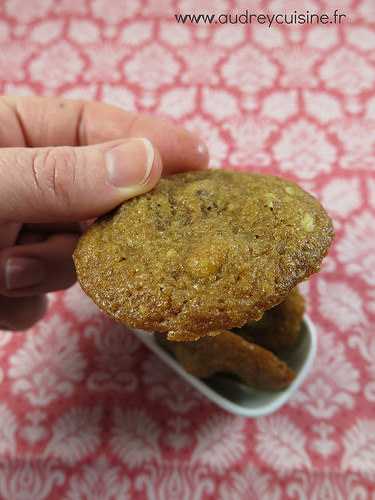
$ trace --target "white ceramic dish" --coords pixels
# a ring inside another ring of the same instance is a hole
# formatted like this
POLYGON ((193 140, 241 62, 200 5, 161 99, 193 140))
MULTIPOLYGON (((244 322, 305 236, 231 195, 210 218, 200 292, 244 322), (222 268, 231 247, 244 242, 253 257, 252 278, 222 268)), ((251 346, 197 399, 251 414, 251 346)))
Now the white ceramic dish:
POLYGON ((317 338, 315 328, 309 317, 305 314, 299 342, 295 349, 288 354, 287 363, 296 371, 296 377, 290 386, 283 391, 269 392, 251 389, 241 383, 224 376, 215 376, 206 381, 197 378, 186 372, 173 357, 158 344, 152 334, 139 330, 133 330, 137 337, 161 359, 184 379, 209 399, 222 408, 232 413, 250 418, 254 418, 266 415, 276 411, 288 401, 302 383, 310 370, 317 350, 317 338))

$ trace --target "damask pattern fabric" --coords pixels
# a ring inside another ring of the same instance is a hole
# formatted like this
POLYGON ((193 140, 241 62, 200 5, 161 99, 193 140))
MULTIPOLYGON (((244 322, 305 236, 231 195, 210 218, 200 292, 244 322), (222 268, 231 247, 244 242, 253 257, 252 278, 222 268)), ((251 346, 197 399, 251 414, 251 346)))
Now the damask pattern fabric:
POLYGON ((319 274, 302 286, 310 314, 319 332, 319 350, 311 375, 288 405, 274 415, 249 421, 219 410, 162 364, 124 328, 110 321, 82 294, 77 284, 66 292, 51 294, 48 315, 27 333, 0 332, 0 499, 91 499, 225 500, 272 499, 375 499, 375 147, 375 2, 371 0, 263 0, 235 1, 181 0, 9 0, 0 3, 0 79, 3 94, 37 94, 101 100, 124 108, 169 116, 187 127, 199 131, 209 145, 212 167, 230 166, 238 170, 277 174, 289 177, 320 198, 334 220, 337 239, 319 274), (179 11, 193 13, 239 11, 247 8, 259 13, 289 10, 330 12, 337 7, 349 17, 343 24, 289 26, 177 24, 173 15, 179 11))

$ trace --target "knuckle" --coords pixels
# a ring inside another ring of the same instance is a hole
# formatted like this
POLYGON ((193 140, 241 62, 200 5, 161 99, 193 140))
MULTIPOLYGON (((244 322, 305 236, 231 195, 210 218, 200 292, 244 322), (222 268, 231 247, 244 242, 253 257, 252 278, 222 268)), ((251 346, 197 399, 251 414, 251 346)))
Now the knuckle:
POLYGON ((47 197, 53 201, 54 206, 63 207, 65 212, 71 204, 74 193, 75 177, 76 179, 77 158, 74 148, 66 147, 50 148, 41 154, 42 158, 35 157, 33 170, 36 181, 40 189, 46 193, 47 197))

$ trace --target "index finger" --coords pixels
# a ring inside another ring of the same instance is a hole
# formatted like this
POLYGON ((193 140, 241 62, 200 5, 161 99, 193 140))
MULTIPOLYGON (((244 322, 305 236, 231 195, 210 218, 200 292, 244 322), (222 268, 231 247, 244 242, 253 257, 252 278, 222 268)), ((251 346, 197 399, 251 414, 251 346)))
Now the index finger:
POLYGON ((39 147, 52 146, 82 146, 131 137, 146 137, 153 143, 160 153, 162 160, 164 173, 171 173, 187 170, 194 170, 207 167, 208 161, 208 153, 205 144, 195 135, 181 127, 173 124, 170 120, 139 113, 128 112, 116 107, 102 103, 78 100, 66 100, 55 97, 1 97, 0 105, 0 147, 19 146, 39 147))

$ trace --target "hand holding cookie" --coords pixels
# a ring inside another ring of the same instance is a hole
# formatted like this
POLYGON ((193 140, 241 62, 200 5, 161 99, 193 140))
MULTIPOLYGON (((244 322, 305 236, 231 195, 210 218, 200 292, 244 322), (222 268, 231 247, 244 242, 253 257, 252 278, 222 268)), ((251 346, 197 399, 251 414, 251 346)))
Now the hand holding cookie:
POLYGON ((207 167, 208 157, 206 146, 194 135, 164 119, 129 112, 97 102, 72 101, 55 98, 17 97, 1 97, 0 104, 1 140, 0 145, 0 329, 23 329, 29 327, 43 315, 45 308, 44 293, 70 287, 76 279, 71 256, 80 233, 78 222, 102 215, 133 196, 146 192, 156 185, 161 175, 207 167))

